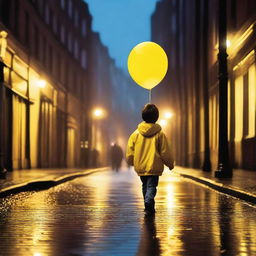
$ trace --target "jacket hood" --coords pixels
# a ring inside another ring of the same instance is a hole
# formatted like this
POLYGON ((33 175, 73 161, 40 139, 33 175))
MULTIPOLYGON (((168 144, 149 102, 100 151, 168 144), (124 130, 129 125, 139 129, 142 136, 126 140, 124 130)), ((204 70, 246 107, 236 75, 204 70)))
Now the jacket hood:
POLYGON ((140 134, 146 137, 150 137, 161 131, 162 128, 161 127, 159 124, 149 123, 143 122, 138 125, 138 130, 140 134))

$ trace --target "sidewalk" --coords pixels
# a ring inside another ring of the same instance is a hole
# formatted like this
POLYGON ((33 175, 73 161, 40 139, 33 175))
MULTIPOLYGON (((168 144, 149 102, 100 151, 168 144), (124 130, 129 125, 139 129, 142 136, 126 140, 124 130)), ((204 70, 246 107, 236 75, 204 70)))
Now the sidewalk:
POLYGON ((183 177, 188 178, 221 192, 232 196, 246 201, 251 203, 256 204, 256 171, 251 171, 236 169, 233 170, 233 178, 214 178, 214 171, 210 172, 205 172, 201 170, 197 169, 185 168, 177 166, 173 172, 183 177))
POLYGON ((85 169, 79 169, 75 168, 65 169, 32 169, 16 170, 7 173, 6 179, 0 179, 0 198, 13 194, 25 191, 39 190, 48 188, 57 185, 66 181, 91 174, 96 172, 109 170, 109 168, 103 167, 105 168, 85 169))

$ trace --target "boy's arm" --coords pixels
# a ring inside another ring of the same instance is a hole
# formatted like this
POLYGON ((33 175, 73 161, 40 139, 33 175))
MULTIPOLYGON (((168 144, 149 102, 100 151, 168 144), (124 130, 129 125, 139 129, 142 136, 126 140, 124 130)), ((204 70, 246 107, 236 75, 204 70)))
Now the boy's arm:
POLYGON ((173 155, 172 153, 166 137, 164 133, 161 133, 160 136, 160 156, 164 164, 169 167, 169 168, 171 171, 174 167, 174 162, 173 155))
POLYGON ((134 165, 134 137, 133 139, 134 135, 135 134, 132 134, 129 139, 128 141, 126 153, 126 159, 128 164, 132 166, 134 165))

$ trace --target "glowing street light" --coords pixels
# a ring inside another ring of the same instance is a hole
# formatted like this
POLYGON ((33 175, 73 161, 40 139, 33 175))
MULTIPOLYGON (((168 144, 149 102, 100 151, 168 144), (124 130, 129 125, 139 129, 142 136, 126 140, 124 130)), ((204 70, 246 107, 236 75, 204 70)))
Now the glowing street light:
POLYGON ((99 108, 95 108, 97 109, 94 109, 93 114, 94 117, 99 118, 103 117, 103 113, 104 113, 103 109, 99 108))
POLYGON ((40 88, 45 88, 46 86, 46 81, 44 80, 38 80, 36 83, 36 85, 40 88))
POLYGON ((92 110, 92 114, 93 118, 97 119, 101 119, 105 117, 106 117, 107 113, 105 109, 98 107, 96 108, 95 108, 92 110))
POLYGON ((226 42, 226 46, 228 49, 231 45, 231 41, 227 39, 226 42))
POLYGON ((169 119, 173 117, 173 113, 169 111, 167 111, 164 113, 164 117, 167 119, 169 119))

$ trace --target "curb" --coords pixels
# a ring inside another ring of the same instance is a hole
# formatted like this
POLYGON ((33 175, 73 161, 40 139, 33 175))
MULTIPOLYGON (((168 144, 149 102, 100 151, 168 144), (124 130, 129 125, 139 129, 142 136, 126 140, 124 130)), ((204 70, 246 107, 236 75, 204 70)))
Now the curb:
POLYGON ((11 186, 0 190, 0 198, 2 198, 22 192, 32 191, 36 191, 45 190, 55 186, 63 183, 77 178, 86 176, 94 173, 101 172, 109 170, 109 168, 105 167, 104 168, 100 168, 78 172, 76 172, 71 174, 67 174, 54 179, 48 180, 35 180, 28 182, 23 183, 16 185, 11 186))
POLYGON ((253 204, 256 204, 256 195, 252 194, 253 193, 246 192, 237 188, 231 187, 218 182, 212 180, 207 178, 201 177, 197 177, 187 174, 181 173, 177 171, 172 171, 176 174, 182 177, 190 179, 198 183, 200 183, 206 186, 223 193, 231 196, 235 198, 240 199, 253 204))

